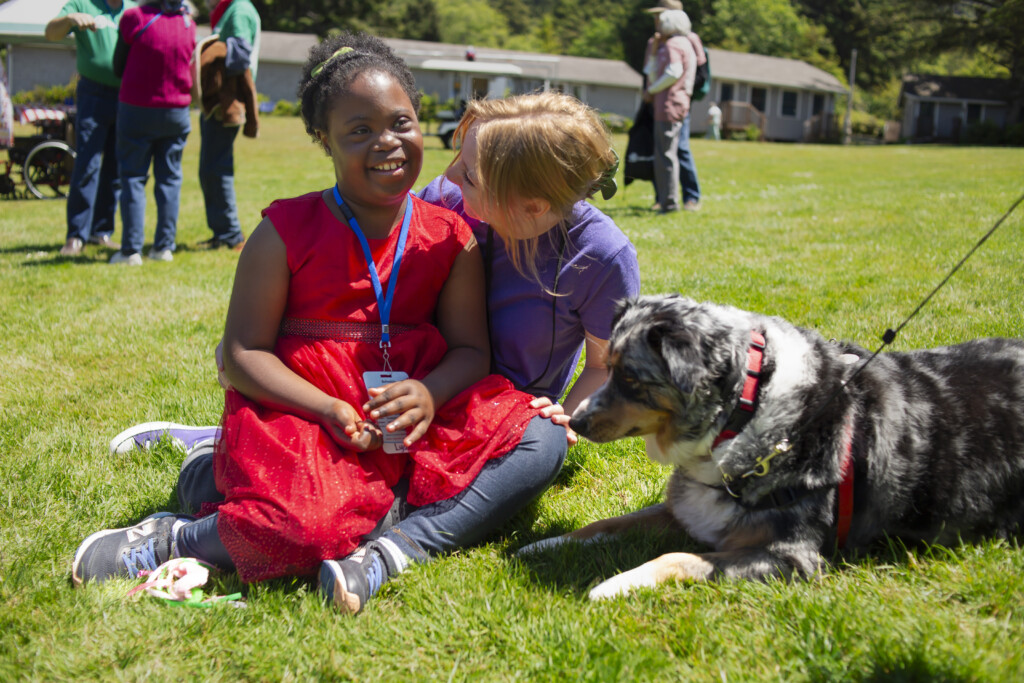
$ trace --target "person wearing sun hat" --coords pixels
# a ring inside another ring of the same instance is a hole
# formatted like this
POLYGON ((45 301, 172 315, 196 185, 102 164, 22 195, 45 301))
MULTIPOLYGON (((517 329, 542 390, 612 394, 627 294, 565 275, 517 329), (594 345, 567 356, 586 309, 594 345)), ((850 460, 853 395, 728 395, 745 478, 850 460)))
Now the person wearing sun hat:
POLYGON ((691 96, 696 69, 696 57, 693 45, 687 37, 691 28, 689 17, 682 10, 666 10, 656 15, 658 30, 649 42, 644 68, 647 83, 644 97, 653 101, 654 117, 654 179, 659 211, 666 214, 684 208, 681 198, 679 144, 681 134, 688 134, 691 96))
POLYGON ((654 7, 649 8, 645 10, 647 13, 657 14, 667 10, 683 10, 682 3, 678 0, 659 0, 658 4, 654 7))

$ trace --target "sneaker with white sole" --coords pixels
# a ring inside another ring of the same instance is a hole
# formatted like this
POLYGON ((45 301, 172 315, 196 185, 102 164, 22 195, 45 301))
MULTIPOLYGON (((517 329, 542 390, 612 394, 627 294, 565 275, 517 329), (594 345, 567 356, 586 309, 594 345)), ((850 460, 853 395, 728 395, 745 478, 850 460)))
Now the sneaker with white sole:
POLYGON ((142 256, 137 252, 126 256, 123 252, 119 251, 112 255, 109 261, 109 265, 120 265, 139 266, 143 265, 142 256))
POLYGON ((220 426, 190 426, 169 422, 158 421, 138 424, 123 431, 113 438, 110 443, 110 451, 112 455, 126 453, 133 450, 147 450, 164 438, 168 438, 176 445, 189 453, 201 442, 214 442, 220 436, 220 426))
POLYGON ((341 612, 354 615, 360 613, 371 597, 375 595, 389 578, 398 574, 408 566, 408 560, 393 542, 384 537, 364 544, 343 560, 330 560, 322 562, 319 574, 319 591, 324 598, 341 612))
POLYGON ((72 569, 72 578, 75 585, 80 586, 89 581, 100 583, 112 578, 137 578, 141 570, 152 571, 174 556, 174 536, 178 528, 195 518, 166 512, 153 514, 132 527, 99 531, 86 538, 76 551, 72 569))
POLYGON ((161 250, 151 249, 148 254, 148 256, 151 260, 165 262, 171 262, 174 258, 173 252, 169 249, 165 249, 161 250))

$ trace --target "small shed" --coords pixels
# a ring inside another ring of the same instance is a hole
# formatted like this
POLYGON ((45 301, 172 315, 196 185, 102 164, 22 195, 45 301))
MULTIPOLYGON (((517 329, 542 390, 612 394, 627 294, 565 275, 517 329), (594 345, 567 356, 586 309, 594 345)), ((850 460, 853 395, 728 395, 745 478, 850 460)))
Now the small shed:
POLYGON ((966 127, 982 122, 990 122, 1002 129, 1008 124, 1010 105, 1008 80, 995 78, 907 74, 903 78, 900 96, 900 102, 903 110, 902 127, 904 137, 913 140, 959 140, 966 127))

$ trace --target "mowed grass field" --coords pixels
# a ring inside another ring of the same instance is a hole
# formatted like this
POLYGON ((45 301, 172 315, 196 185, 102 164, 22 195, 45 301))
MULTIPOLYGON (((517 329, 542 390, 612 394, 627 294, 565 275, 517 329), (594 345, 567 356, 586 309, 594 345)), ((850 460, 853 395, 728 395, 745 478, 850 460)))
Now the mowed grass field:
MULTIPOLYGON (((947 547, 905 547, 894 540, 853 557, 836 557, 829 572, 810 582, 673 584, 607 602, 589 603, 585 594, 595 583, 665 551, 700 549, 692 540, 639 533, 601 546, 561 549, 527 560, 513 552, 528 542, 659 501, 669 471, 648 461, 641 440, 575 446, 554 486, 487 543, 410 570, 388 585, 358 618, 344 618, 322 604, 311 582, 287 579, 244 588, 231 576, 216 578, 214 591, 244 590, 245 608, 187 609, 127 596, 128 581, 72 589, 69 565, 83 537, 175 506, 174 485, 182 454, 166 444, 147 454, 108 455, 109 438, 134 423, 152 420, 215 424, 223 404, 211 357, 221 333, 237 254, 196 250, 195 243, 208 236, 196 175, 198 130, 188 141, 176 260, 135 268, 106 266, 109 253, 90 246, 81 258, 62 259, 65 203, 58 201, 0 201, 0 680, 301 681, 332 680, 565 681, 859 681, 1007 681, 1024 679, 1024 554, 1016 541, 947 547)), ((660 216, 647 211, 653 199, 650 183, 633 183, 600 207, 613 217, 637 246, 645 293, 675 292, 786 317, 798 324, 875 349, 885 328, 897 326, 1024 191, 1024 150, 901 146, 847 147, 693 141, 704 197, 700 213, 660 216)), ((892 348, 900 350, 959 342, 979 336, 1024 336, 1024 210, 1022 206, 903 331, 892 348)), ((238 139, 238 211, 250 229, 270 200, 328 187, 334 181, 329 161, 306 137, 299 119, 267 117, 259 140, 238 139)), ((430 137, 421 186, 443 169, 451 155, 430 137)), ((152 196, 146 238, 153 238, 152 196)))

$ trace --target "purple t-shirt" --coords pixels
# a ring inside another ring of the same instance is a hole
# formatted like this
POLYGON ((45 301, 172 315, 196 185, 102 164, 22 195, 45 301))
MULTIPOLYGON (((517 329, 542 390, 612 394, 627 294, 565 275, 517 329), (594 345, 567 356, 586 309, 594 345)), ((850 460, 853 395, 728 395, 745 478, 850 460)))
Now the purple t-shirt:
POLYGON ((121 37, 130 47, 120 89, 119 101, 135 106, 161 108, 187 107, 191 102, 192 72, 191 61, 196 42, 196 23, 189 14, 163 15, 158 4, 129 8, 121 18, 119 29, 121 37))
MULTIPOLYGON (((544 290, 553 288, 560 252, 560 231, 552 230, 538 242, 538 268, 542 284, 515 271, 500 236, 494 234, 490 289, 487 302, 490 321, 490 339, 495 372, 508 377, 517 387, 535 395, 558 400, 567 390, 581 354, 586 331, 600 339, 609 339, 616 302, 640 293, 640 279, 636 251, 629 240, 608 216, 585 201, 577 204, 569 226, 556 292, 562 296, 553 297, 544 290)), ((418 193, 423 200, 459 213, 472 228, 486 259, 488 225, 465 215, 459 187, 440 176, 418 193)))

